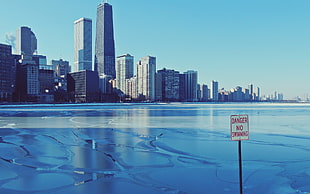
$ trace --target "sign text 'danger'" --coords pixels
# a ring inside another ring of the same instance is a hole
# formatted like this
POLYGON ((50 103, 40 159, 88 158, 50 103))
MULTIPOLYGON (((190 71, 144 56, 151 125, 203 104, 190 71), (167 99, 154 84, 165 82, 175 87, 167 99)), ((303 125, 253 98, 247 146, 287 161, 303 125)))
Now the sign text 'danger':
POLYGON ((248 140, 249 138, 249 124, 248 115, 231 115, 230 119, 231 131, 231 140, 235 141, 244 140, 248 140))

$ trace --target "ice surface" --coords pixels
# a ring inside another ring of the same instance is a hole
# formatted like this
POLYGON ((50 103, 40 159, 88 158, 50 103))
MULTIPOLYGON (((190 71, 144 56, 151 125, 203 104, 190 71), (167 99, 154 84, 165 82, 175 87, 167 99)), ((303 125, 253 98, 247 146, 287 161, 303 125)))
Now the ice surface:
POLYGON ((12 106, 12 105, 1 106, 0 113, 0 193, 33 192, 64 193, 239 193, 239 187, 237 142, 230 141, 229 116, 233 114, 248 114, 250 119, 250 140, 242 142, 244 193, 310 193, 310 133, 309 128, 310 104, 189 104, 174 103, 176 104, 126 104, 38 105, 33 106, 23 105, 12 106))

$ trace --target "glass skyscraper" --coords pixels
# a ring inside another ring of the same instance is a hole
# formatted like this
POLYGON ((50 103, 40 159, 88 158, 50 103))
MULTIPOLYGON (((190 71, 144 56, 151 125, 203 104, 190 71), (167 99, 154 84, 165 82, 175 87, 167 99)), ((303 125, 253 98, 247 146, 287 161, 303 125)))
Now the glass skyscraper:
POLYGON ((92 70, 92 19, 82 18, 80 19, 75 21, 74 24, 74 61, 73 72, 81 71, 82 70, 92 70))
POLYGON ((190 70, 186 72, 184 72, 185 76, 185 92, 187 100, 188 101, 198 101, 197 96, 197 90, 198 76, 198 72, 196 71, 190 70))
POLYGON ((112 7, 110 4, 106 3, 102 3, 98 5, 97 12, 96 31, 95 54, 95 69, 93 70, 97 71, 100 76, 103 75, 108 75, 114 78, 116 77, 115 66, 115 46, 114 39, 113 20, 113 16, 112 7))
POLYGON ((17 54, 22 55, 32 56, 37 54, 37 40, 35 35, 31 30, 31 28, 27 27, 21 27, 17 29, 16 46, 16 50, 17 54))
POLYGON ((218 82, 214 80, 212 80, 211 83, 211 93, 210 91, 212 101, 218 102, 217 101, 219 100, 218 91, 218 82))

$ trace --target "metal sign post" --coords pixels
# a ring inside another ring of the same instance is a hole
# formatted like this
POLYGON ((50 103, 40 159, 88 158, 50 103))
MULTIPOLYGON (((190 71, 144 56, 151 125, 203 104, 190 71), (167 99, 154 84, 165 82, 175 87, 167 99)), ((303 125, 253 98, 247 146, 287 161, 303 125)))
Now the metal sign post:
POLYGON ((241 142, 239 139, 238 143, 238 147, 239 159, 239 180, 240 190, 240 194, 244 193, 243 192, 243 187, 242 172, 242 161, 241 146, 241 142))
POLYGON ((242 156, 241 141, 244 140, 248 140, 249 138, 249 122, 248 115, 232 115, 230 116, 231 136, 231 140, 234 141, 238 141, 238 145, 239 163, 239 178, 240 190, 240 194, 244 193, 243 192, 242 170, 242 156))

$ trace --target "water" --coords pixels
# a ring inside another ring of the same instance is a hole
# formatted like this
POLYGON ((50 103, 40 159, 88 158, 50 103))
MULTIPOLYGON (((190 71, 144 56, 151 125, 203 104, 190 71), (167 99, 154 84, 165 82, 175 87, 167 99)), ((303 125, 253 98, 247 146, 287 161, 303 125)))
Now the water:
POLYGON ((235 114, 248 114, 250 122, 250 140, 242 142, 244 193, 310 193, 310 132, 309 128, 310 104, 262 104, 98 104, 74 105, 0 106, 0 193, 30 192, 71 193, 239 193, 238 161, 237 142, 230 141, 229 116, 235 114))

